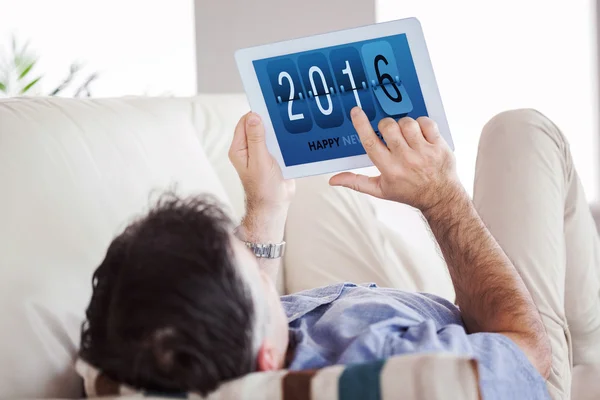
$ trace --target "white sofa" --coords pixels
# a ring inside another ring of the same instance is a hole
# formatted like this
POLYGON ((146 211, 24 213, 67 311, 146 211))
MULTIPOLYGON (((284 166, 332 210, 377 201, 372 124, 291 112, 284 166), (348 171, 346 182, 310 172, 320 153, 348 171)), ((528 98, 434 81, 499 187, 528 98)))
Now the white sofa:
MULTIPOLYGON (((243 213, 244 201, 241 185, 227 158, 227 151, 233 129, 239 117, 249 109, 243 94, 230 95, 203 95, 190 99, 134 98, 91 100, 48 99, 10 99, 0 101, 0 314, 2 329, 0 336, 0 398, 81 397, 82 385, 73 368, 83 314, 91 293, 91 274, 99 264, 111 239, 134 217, 140 214, 161 191, 175 187, 181 194, 211 192, 229 207, 233 218, 239 219, 243 213)), ((409 286, 451 297, 453 292, 426 227, 418 213, 408 207, 371 199, 375 204, 379 219, 393 230, 409 254, 404 267, 414 269, 407 275, 416 280, 409 286), (402 225, 389 223, 402 220, 402 225)), ((593 393, 591 386, 600 369, 587 368, 575 374, 588 384, 574 383, 577 399, 600 398, 600 389, 593 393)), ((281 291, 293 291, 305 288, 309 283, 293 279, 295 273, 289 273, 281 291)), ((302 260, 297 258, 285 265, 302 265, 302 260)))

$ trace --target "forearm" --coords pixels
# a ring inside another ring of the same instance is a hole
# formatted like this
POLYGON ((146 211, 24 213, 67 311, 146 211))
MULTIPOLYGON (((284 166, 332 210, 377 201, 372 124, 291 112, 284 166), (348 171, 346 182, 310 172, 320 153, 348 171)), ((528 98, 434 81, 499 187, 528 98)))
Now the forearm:
MULTIPOLYGON (((240 234, 243 240, 250 242, 267 244, 272 243, 274 244, 283 242, 284 236, 284 231, 288 208, 284 207, 268 211, 262 211, 254 210, 249 206, 247 212, 242 220, 240 228, 240 234)), ((273 282, 277 282, 277 277, 280 272, 282 264, 282 258, 270 259, 262 258, 258 258, 259 267, 265 271, 271 278, 273 282)))
MULTIPOLYGON (((266 143, 265 129, 258 114, 250 112, 240 119, 236 127, 228 155, 241 180, 246 197, 246 215, 243 219, 237 235, 244 241, 265 244, 277 244, 283 242, 285 223, 289 207, 295 191, 295 182, 291 180, 285 180, 275 159, 269 152, 266 143)), ((258 259, 259 267, 271 277, 273 282, 277 282, 277 276, 282 263, 280 259, 258 259)))
POLYGON ((514 340, 522 347, 537 347, 540 352, 531 352, 534 365, 544 367, 547 355, 544 350, 549 344, 541 318, 530 294, 515 268, 481 220, 467 194, 462 188, 452 189, 438 204, 423 212, 427 219, 444 255, 456 293, 456 297, 466 328, 470 333, 481 332, 491 332, 502 333, 514 340))

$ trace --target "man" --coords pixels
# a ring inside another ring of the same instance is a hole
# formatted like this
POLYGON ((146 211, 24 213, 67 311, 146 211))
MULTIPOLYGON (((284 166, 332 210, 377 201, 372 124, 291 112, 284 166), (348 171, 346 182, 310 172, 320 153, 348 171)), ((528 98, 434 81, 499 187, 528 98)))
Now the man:
POLYGON ((148 215, 131 225, 111 243, 105 259, 94 275, 94 291, 82 332, 81 357, 119 381, 150 390, 211 392, 222 382, 258 370, 321 368, 327 365, 369 361, 394 355, 423 352, 449 352, 472 355, 479 360, 481 389, 485 398, 546 398, 569 398, 572 364, 600 361, 600 311, 597 238, 583 192, 572 164, 565 139, 551 122, 535 111, 521 110, 498 116, 484 128, 478 161, 474 206, 457 177, 454 158, 434 122, 427 118, 394 120, 386 117, 378 127, 388 146, 378 139, 363 111, 356 107, 350 115, 366 152, 382 174, 375 178, 344 172, 331 178, 331 184, 419 208, 429 223, 444 256, 455 289, 457 306, 436 296, 375 287, 340 284, 279 298, 273 283, 281 265, 276 250, 258 260, 242 242, 253 248, 282 243, 286 218, 295 188, 293 181, 283 181, 279 167, 267 151, 263 127, 257 114, 244 115, 236 128, 229 156, 243 183, 247 202, 246 216, 234 233, 224 213, 211 199, 164 197, 148 215), (491 235, 482 218, 502 245, 491 235))

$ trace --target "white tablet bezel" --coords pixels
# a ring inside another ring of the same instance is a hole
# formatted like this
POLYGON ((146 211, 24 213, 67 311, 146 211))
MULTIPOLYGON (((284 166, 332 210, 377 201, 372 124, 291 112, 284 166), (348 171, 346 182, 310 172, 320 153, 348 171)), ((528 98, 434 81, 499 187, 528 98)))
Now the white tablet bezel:
POLYGON ((311 50, 313 50, 400 34, 406 34, 422 93, 429 116, 438 124, 441 133, 451 147, 454 148, 448 124, 420 23, 415 17, 323 34, 239 50, 234 54, 251 109, 260 115, 265 125, 267 146, 270 152, 278 162, 286 179, 365 167, 373 165, 366 154, 291 166, 286 167, 278 142, 254 66, 253 61, 311 50))

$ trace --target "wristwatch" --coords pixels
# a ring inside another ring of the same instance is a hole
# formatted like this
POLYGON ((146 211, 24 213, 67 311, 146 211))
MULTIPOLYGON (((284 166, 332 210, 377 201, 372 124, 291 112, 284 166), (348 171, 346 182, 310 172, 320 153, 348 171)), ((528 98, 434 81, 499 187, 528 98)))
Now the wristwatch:
POLYGON ((234 235, 243 242, 254 254, 257 258, 274 259, 280 258, 284 256, 286 244, 285 240, 279 243, 257 243, 245 241, 241 232, 241 227, 237 227, 234 231, 234 235))

